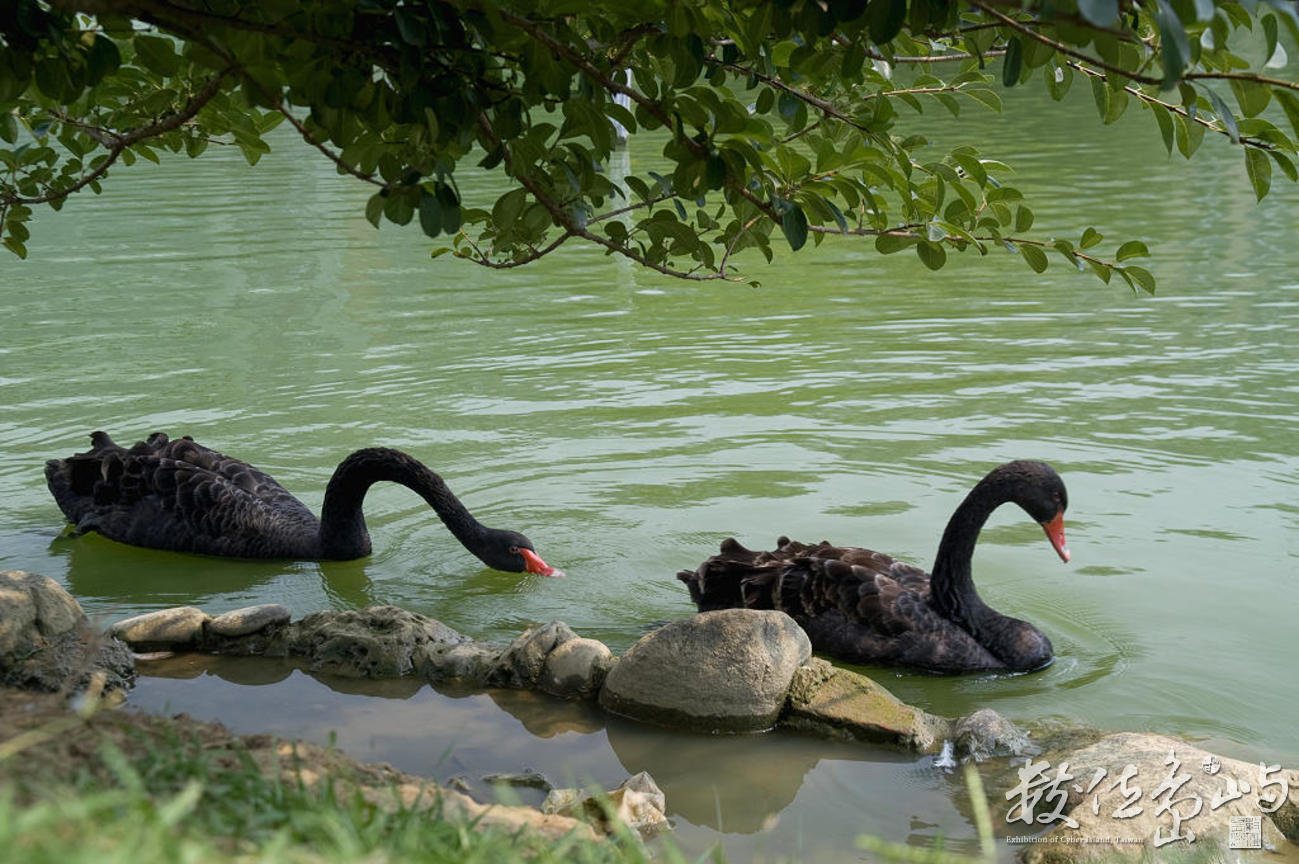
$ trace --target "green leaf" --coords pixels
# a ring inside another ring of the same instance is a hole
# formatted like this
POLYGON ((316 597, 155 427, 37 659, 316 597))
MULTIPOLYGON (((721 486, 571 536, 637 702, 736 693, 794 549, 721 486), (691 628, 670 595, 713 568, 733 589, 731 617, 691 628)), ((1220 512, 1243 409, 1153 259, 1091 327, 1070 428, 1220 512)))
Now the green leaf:
POLYGON ((1089 261, 1088 264, 1091 268, 1102 281, 1108 284, 1111 280, 1113 269, 1110 265, 1095 261, 1089 261))
POLYGON ((1173 117, 1170 111, 1160 106, 1152 106, 1151 110, 1157 122, 1167 152, 1171 155, 1175 142, 1175 125, 1173 117))
POLYGON ((1299 97, 1282 89, 1277 89, 1274 94, 1278 102, 1280 103, 1296 134, 1299 135, 1299 97))
POLYGON ((97 34, 87 55, 87 86, 95 86, 107 75, 119 68, 121 61, 120 53, 114 41, 102 34, 97 34))
POLYGON ((1021 73, 1023 60, 1023 50, 1021 41, 1018 36, 1013 36, 1007 42, 1005 55, 1003 60, 1002 77, 1003 85, 1008 88, 1013 87, 1018 81, 1021 73))
POLYGON ((1244 116, 1249 117, 1256 116, 1265 110, 1271 99, 1271 88, 1264 84, 1232 78, 1228 81, 1244 116))
POLYGON ((1148 257, 1150 254, 1146 245, 1142 241, 1133 240, 1125 243, 1120 246, 1116 254, 1116 261, 1122 261, 1136 257, 1148 257))
POLYGON ((905 22, 907 7, 907 0, 871 0, 867 12, 870 37, 877 45, 884 45, 891 41, 900 33, 905 22))
POLYGON ((165 77, 174 76, 179 69, 180 60, 170 39, 138 33, 133 40, 136 53, 136 60, 147 69, 165 77))
POLYGON ((875 244, 876 250, 880 253, 886 255, 895 253, 917 243, 918 239, 914 237, 906 237, 887 234, 881 234, 876 237, 875 244))
POLYGON ((1030 230, 1034 221, 1034 214, 1029 208, 1021 205, 1016 209, 1015 222, 1015 231, 1019 233, 1026 232, 1030 230))
POLYGON ((1119 272, 1128 280, 1130 284, 1134 283, 1149 294, 1155 294, 1156 281, 1153 275, 1147 270, 1141 267, 1133 265, 1130 265, 1122 268, 1118 268, 1119 272))
POLYGON ((1299 171, 1291 158, 1276 150, 1272 150, 1267 152, 1292 182, 1299 182, 1299 171))
POLYGON ((1246 166, 1248 177, 1256 195, 1256 199, 1260 201, 1266 196, 1270 188, 1272 167, 1266 152, 1250 146, 1246 151, 1246 166))
POLYGON ((916 246, 917 254, 922 263, 930 270, 937 271, 945 265, 947 257, 946 250, 942 244, 922 239, 916 246))
POLYGON ((443 213, 441 204, 436 195, 423 191, 419 199, 418 213, 421 228, 425 235, 431 238, 436 237, 442 232, 443 213))
POLYGON ((1103 123, 1106 122, 1111 109, 1110 105, 1111 101, 1112 91, 1106 85, 1103 79, 1099 78, 1091 78, 1090 80, 1094 101, 1099 115, 1103 123))
POLYGON ((382 192, 377 192, 368 199, 366 206, 365 213, 367 219, 376 229, 379 228, 381 218, 385 205, 386 195, 382 192))
POLYGON ((1234 114, 1217 93, 1206 87, 1205 92, 1220 122, 1227 133, 1233 144, 1240 144, 1240 132, 1234 114))
POLYGON ((1099 244, 1103 239, 1103 235, 1090 226, 1084 230, 1079 243, 1079 248, 1087 249, 1099 244))
POLYGON ((1188 38, 1183 24, 1168 0, 1157 0, 1156 22, 1160 30, 1161 58, 1165 70, 1161 89, 1166 90, 1176 85, 1180 80, 1186 67, 1190 63, 1191 53, 1188 38))
POLYGON ((804 212, 800 206, 793 204, 785 213, 782 218, 781 225, 784 235, 794 251, 801 249, 806 242, 808 231, 808 221, 804 212))
POLYGON ((973 89, 962 89, 959 92, 970 97, 993 110, 999 112, 1002 110, 1002 101, 999 95, 992 90, 980 88, 973 89))
POLYGON ((1084 19, 1096 27, 1107 28, 1115 24, 1118 18, 1119 10, 1118 0, 1079 0, 1078 8, 1084 19))
MULTIPOLYGON (((500 231, 509 230, 513 225, 522 211, 526 200, 527 192, 521 188, 516 188, 502 195, 494 204, 492 210, 492 221, 500 231)), ((629 176, 628 180, 634 179, 629 176)))
POLYGON ((0 139, 12 144, 17 140, 18 130, 18 126, 15 117, 11 112, 0 113, 0 139))
POLYGON ((1052 63, 1044 67, 1044 79, 1051 98, 1056 101, 1061 101, 1069 91, 1073 80, 1073 69, 1065 65, 1052 63))
POLYGON ((1024 243, 1018 246, 1020 254, 1029 265, 1036 273, 1040 273, 1046 270, 1048 266, 1048 260, 1045 252, 1041 247, 1024 243))

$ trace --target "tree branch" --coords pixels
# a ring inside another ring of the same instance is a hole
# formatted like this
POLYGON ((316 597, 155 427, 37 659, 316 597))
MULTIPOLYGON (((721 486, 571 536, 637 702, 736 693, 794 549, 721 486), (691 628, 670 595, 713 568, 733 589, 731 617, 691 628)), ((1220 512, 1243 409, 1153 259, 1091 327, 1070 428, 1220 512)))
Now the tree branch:
POLYGON ((0 198, 6 205, 17 204, 29 205, 44 204, 63 199, 81 190, 104 175, 126 149, 145 140, 157 137, 179 128, 194 117, 218 92, 222 81, 232 70, 226 69, 216 74, 197 92, 189 98, 183 108, 149 125, 119 135, 99 130, 112 141, 107 147, 109 156, 90 172, 68 187, 42 196, 28 198, 14 195, 7 195, 0 198))

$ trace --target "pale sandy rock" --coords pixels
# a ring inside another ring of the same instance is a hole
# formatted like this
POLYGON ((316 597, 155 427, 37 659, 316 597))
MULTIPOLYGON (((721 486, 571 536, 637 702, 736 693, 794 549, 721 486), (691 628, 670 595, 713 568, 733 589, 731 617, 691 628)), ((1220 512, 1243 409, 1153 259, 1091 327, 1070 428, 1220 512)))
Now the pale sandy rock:
POLYGON ((207 625, 209 632, 223 637, 238 637, 255 633, 277 624, 287 624, 291 619, 290 608, 282 604, 262 604, 229 611, 212 618, 207 625))
POLYGON ((189 606, 164 609, 136 616, 116 622, 110 629, 110 634, 133 646, 184 646, 196 642, 201 635, 204 625, 211 618, 199 608, 189 606))

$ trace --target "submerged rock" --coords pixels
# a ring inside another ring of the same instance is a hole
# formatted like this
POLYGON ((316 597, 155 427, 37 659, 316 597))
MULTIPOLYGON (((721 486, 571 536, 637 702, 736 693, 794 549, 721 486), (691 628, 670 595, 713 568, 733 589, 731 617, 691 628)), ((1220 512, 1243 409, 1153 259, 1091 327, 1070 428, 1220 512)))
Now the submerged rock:
POLYGON ((563 622, 551 621, 546 624, 529 628, 513 640, 501 655, 495 682, 507 686, 523 688, 530 687, 537 683, 541 676, 549 655, 563 644, 579 638, 576 633, 563 622))
POLYGON ((600 704, 608 711, 660 725, 716 731, 750 731, 770 728, 780 715, 795 670, 811 657, 811 645, 804 631, 784 612, 741 609, 728 609, 702 613, 655 630, 634 644, 609 671, 599 697, 600 704))
POLYGON ((988 758, 1002 756, 1017 756, 1039 751, 1031 743, 1027 733, 992 709, 984 708, 957 719, 951 726, 957 753, 981 761, 988 758))
POLYGON ((614 662, 612 652, 605 644, 597 640, 579 637, 562 643, 547 655, 542 672, 537 684, 546 693, 567 698, 590 698, 598 692, 614 662))
POLYGON ((548 792, 554 788, 553 783, 542 773, 532 770, 526 770, 521 772, 494 773, 485 775, 481 778, 483 782, 492 785, 502 785, 543 790, 548 792))
POLYGON ((93 628, 76 600, 54 581, 46 577, 21 571, 0 571, 0 683, 10 686, 52 692, 62 690, 82 690, 88 687, 115 692, 125 690, 134 674, 134 663, 130 650, 120 642, 102 636, 93 628))
POLYGON ((606 833, 613 833, 613 819, 646 838, 670 827, 666 814, 666 797, 648 772, 641 772, 628 778, 615 789, 600 795, 594 795, 579 789, 554 789, 547 796, 541 807, 542 812, 579 818, 598 826, 606 833))
POLYGON ((789 692, 789 709, 781 724, 797 729, 830 737, 840 737, 893 744, 925 752, 935 751, 949 732, 949 721, 902 702, 870 678, 835 666, 820 658, 816 658, 796 671, 789 692))
POLYGON ((285 652, 308 660, 313 671, 325 671, 343 676, 376 678, 404 676, 416 671, 426 660, 430 652, 462 643, 465 637, 439 621, 392 606, 377 606, 359 610, 314 612, 283 629, 282 644, 285 652))
POLYGON ((205 613, 192 605, 158 610, 119 621, 112 625, 109 633, 137 649, 168 649, 194 645, 200 639, 205 624, 212 619, 205 613))
POLYGON ((262 604, 230 611, 217 616, 206 622, 209 632, 218 636, 229 637, 239 637, 259 632, 273 625, 286 624, 291 620, 290 608, 282 604, 262 604))
POLYGON ((467 641, 447 648, 426 652, 418 673, 433 680, 456 680, 472 686, 486 686, 497 668, 504 649, 498 645, 471 641, 467 641))
POLYGON ((1197 844, 1215 843, 1233 849, 1274 846, 1284 838, 1299 843, 1299 772, 1261 763, 1249 763, 1213 754, 1178 739, 1146 733, 1116 733, 1078 750, 1048 752, 1039 759, 1029 758, 1015 768, 1016 784, 992 800, 1008 825, 1052 825, 1047 834, 1022 848, 1021 862, 1069 862, 1124 854, 1136 856, 1152 848, 1183 852, 1197 844))

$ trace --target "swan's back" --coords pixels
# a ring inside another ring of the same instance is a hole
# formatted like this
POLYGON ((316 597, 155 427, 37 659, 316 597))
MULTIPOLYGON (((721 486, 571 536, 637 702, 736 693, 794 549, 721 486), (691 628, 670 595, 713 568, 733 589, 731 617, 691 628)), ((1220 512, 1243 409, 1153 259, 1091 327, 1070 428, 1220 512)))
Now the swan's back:
POLYGON ((700 611, 734 607, 783 610, 801 624, 815 649, 853 663, 904 666, 939 672, 958 672, 1005 667, 972 636, 932 608, 929 573, 879 552, 856 547, 836 547, 826 542, 810 545, 780 537, 774 551, 752 552, 731 538, 723 542, 719 553, 706 560, 697 570, 678 572, 700 611))
POLYGON ((245 463, 198 444, 188 437, 173 441, 160 432, 126 450, 101 431, 93 433, 91 450, 45 464, 48 487, 77 533, 95 531, 111 539, 135 545, 184 552, 248 558, 315 558, 319 550, 319 523, 309 510, 268 475, 245 463))

